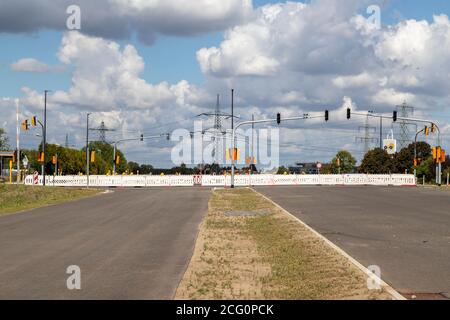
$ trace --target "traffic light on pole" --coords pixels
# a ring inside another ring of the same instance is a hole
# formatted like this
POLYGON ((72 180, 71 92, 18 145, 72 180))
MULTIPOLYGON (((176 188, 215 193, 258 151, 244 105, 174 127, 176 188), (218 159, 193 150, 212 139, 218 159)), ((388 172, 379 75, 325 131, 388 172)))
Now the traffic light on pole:
POLYGON ((398 112, 397 111, 393 111, 393 122, 397 122, 398 118, 398 112))
POLYGON ((329 120, 329 112, 327 109, 325 112, 325 121, 328 122, 329 120))
POLYGON ((120 165, 120 160, 121 160, 119 155, 116 155, 115 162, 116 165, 120 165))
POLYGON ((437 147, 433 147, 432 150, 432 152, 433 160, 437 160, 437 147))
POLYGON ((36 127, 37 125, 37 117, 35 116, 34 115, 31 119, 31 123, 33 127, 36 127))
POLYGON ((442 151, 441 147, 436 147, 436 159, 439 163, 441 160, 442 152, 440 151, 442 151))
POLYGON ((351 109, 349 108, 347 108, 347 119, 350 120, 351 118, 351 109))
POLYGON ((96 151, 91 151, 90 156, 91 163, 94 163, 95 161, 96 151))
POLYGON ((440 156, 441 154, 440 162, 442 163, 446 161, 446 154, 445 150, 441 149, 441 151, 440 156))
POLYGON ((436 125, 434 124, 432 124, 431 129, 431 131, 433 134, 436 133, 436 125))
POLYGON ((430 128, 427 126, 426 125, 424 131, 426 136, 429 136, 430 132, 430 128))
POLYGON ((38 161, 42 163, 45 161, 45 156, 44 152, 39 152, 38 155, 38 161))
POLYGON ((29 126, 28 124, 28 120, 24 120, 22 124, 22 128, 24 131, 28 131, 29 126))
POLYGON ((277 115, 277 124, 280 125, 281 123, 281 115, 279 112, 277 115))

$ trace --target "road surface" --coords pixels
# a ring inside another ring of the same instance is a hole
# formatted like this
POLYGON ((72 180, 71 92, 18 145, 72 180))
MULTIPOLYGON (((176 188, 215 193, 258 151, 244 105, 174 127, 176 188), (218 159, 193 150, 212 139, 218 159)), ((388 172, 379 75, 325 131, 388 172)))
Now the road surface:
POLYGON ((113 193, 68 203, 34 210, 0 218, 0 299, 171 299, 186 269, 192 255, 199 226, 206 213, 210 190, 197 188, 153 188, 151 189, 131 189, 117 190, 113 193), (65 273, 70 265, 79 266, 81 271, 81 290, 68 291, 66 283, 67 278, 71 275, 65 273))
POLYGON ((435 189, 380 187, 258 187, 257 189, 339 246, 365 266, 378 265, 381 269, 383 279, 406 296, 410 293, 426 293, 418 296, 425 298, 443 293, 448 298, 450 291, 450 192, 435 189))

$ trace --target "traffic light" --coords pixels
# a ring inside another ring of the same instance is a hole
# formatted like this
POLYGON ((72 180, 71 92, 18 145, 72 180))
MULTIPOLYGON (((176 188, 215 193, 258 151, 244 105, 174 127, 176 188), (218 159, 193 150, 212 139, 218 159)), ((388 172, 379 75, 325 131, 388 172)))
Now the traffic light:
POLYGON ((22 128, 24 131, 28 131, 29 127, 28 120, 24 120, 22 124, 22 128))
POLYGON ((414 158, 414 167, 417 167, 418 165, 418 159, 416 158, 414 158))
POLYGON ((351 109, 349 108, 347 108, 347 119, 350 120, 351 118, 351 109))
POLYGON ((120 165, 120 159, 121 161, 120 156, 121 155, 116 155, 115 162, 116 165, 120 165))
POLYGON ((397 122, 398 118, 398 112, 397 111, 393 111, 393 122, 397 122))
POLYGON ((446 160, 446 154, 445 150, 441 149, 441 155, 440 162, 445 162, 446 160))
POLYGON ((38 155, 38 161, 42 163, 45 162, 45 156, 44 152, 39 152, 38 155))
POLYGON ((329 112, 327 109, 325 112, 325 121, 328 122, 329 120, 329 112))
POLYGON ((95 162, 96 152, 97 151, 91 151, 90 155, 90 159, 91 163, 94 163, 95 162))
POLYGON ((442 151, 441 147, 436 147, 436 160, 439 162, 441 159, 442 152, 440 151, 442 151))
POLYGON ((277 115, 277 124, 280 125, 281 123, 281 115, 279 112, 277 115))
POLYGON ((437 131, 436 126, 435 124, 432 124, 431 129, 431 131, 433 134, 436 133, 436 129, 437 131))
POLYGON ((430 132, 430 128, 427 126, 426 125, 424 131, 426 136, 429 136, 430 132))
POLYGON ((140 139, 141 142, 145 141, 144 140, 144 136, 145 135, 141 134, 140 139))
POLYGON ((31 119, 31 123, 33 127, 36 127, 37 125, 37 117, 35 116, 34 115, 31 119))

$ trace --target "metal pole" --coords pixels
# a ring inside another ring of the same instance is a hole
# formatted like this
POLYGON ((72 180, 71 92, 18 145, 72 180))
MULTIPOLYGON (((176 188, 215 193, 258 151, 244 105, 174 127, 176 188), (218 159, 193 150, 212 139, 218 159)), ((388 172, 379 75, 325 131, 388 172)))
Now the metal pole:
POLYGON ((50 90, 45 90, 44 93, 45 97, 44 104, 44 123, 43 142, 43 154, 44 152, 43 161, 43 186, 47 185, 46 184, 46 174, 45 170, 46 158, 46 142, 47 126, 46 128, 47 122, 47 94, 49 91, 50 90))
MULTIPOLYGON (((250 175, 251 176, 253 172, 254 158, 254 123, 252 123, 252 136, 251 139, 252 139, 251 146, 251 152, 250 175)), ((254 116, 252 113, 252 122, 254 121, 254 116)))
POLYGON ((20 152, 20 134, 19 115, 19 99, 15 99, 16 106, 17 124, 16 129, 17 133, 16 137, 17 153, 17 184, 19 184, 20 180, 20 176, 19 178, 20 172, 20 159, 21 161, 20 152))
POLYGON ((383 118, 380 118, 380 149, 383 149, 383 118))
POLYGON ((90 159, 89 150, 89 119, 90 113, 88 113, 87 116, 86 136, 86 168, 87 184, 87 188, 89 188, 89 157, 90 159))
POLYGON ((234 89, 232 89, 231 92, 231 119, 232 139, 232 143, 233 147, 232 151, 232 155, 231 182, 231 188, 233 188, 235 187, 234 183, 235 167, 235 140, 234 121, 234 89))
POLYGON ((117 142, 114 142, 113 160, 113 176, 117 175, 116 174, 116 154, 117 142))

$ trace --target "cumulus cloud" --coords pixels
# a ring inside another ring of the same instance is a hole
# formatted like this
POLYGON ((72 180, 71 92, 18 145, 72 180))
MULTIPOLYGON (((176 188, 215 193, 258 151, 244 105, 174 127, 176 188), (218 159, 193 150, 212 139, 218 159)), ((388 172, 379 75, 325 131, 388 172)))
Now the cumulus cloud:
POLYGON ((210 87, 231 86, 237 87, 245 93, 246 102, 268 108, 278 105, 294 107, 300 105, 312 108, 334 105, 344 96, 350 96, 359 104, 387 110, 405 101, 419 108, 428 108, 430 103, 441 106, 450 101, 448 84, 450 66, 448 60, 450 49, 450 22, 446 15, 435 16, 432 22, 409 20, 377 30, 366 17, 358 13, 358 9, 364 9, 364 3, 353 1, 338 2, 327 0, 317 0, 307 4, 290 2, 267 5, 257 9, 253 19, 228 30, 220 46, 200 49, 197 54, 199 65, 209 80, 210 87))
POLYGON ((48 72, 51 68, 46 64, 35 59, 31 58, 25 58, 17 61, 12 64, 11 63, 11 68, 13 71, 20 72, 32 72, 41 73, 48 72))
POLYGON ((11 64, 11 70, 17 72, 43 73, 57 71, 61 71, 65 68, 61 65, 55 66, 50 66, 36 59, 32 58, 25 58, 17 61, 11 64))
POLYGON ((149 44, 153 42, 158 34, 182 36, 187 36, 214 31, 219 31, 245 20, 252 12, 252 0, 233 0, 221 1, 199 0, 192 1, 186 0, 154 0, 150 1, 136 0, 98 0, 94 1, 82 0, 64 0, 58 1, 44 0, 40 1, 28 0, 1 0, 0 5, 0 32, 16 33, 21 32, 32 32, 44 29, 66 31, 66 21, 69 16, 66 12, 67 8, 72 5, 78 5, 81 10, 81 31, 87 34, 115 39, 129 38, 132 34, 137 34, 142 41, 149 44))
MULTIPOLYGON (((330 110, 330 120, 327 124, 321 119, 306 121, 300 130, 295 129, 299 124, 289 125, 282 137, 283 150, 297 150, 284 155, 290 164, 297 160, 327 160, 343 146, 361 157, 361 147, 355 146, 355 136, 365 119, 346 121, 345 108, 388 112, 405 101, 424 112, 443 110, 450 104, 450 67, 448 57, 450 50, 450 22, 446 15, 436 15, 432 21, 407 20, 378 30, 373 28, 367 18, 357 12, 365 11, 364 2, 353 0, 341 2, 329 0, 317 0, 307 4, 290 2, 267 5, 257 9, 238 24, 227 30, 221 43, 215 47, 199 48, 197 55, 199 65, 205 76, 205 85, 200 87, 184 81, 174 84, 165 82, 154 84, 145 81, 141 76, 145 68, 144 60, 133 46, 77 32, 65 32, 58 55, 59 59, 73 70, 71 89, 52 93, 49 105, 62 127, 74 128, 74 136, 82 129, 86 110, 95 110, 99 121, 104 118, 111 127, 122 128, 122 134, 156 128, 159 132, 162 124, 177 122, 177 126, 190 128, 195 115, 214 107, 214 94, 236 88, 236 113, 247 120, 253 113, 258 118, 273 117, 277 111, 287 116, 309 112, 320 115, 326 109, 330 110)), ((163 5, 158 1, 117 1, 112 6, 122 19, 156 10, 154 5, 160 5, 159 9, 176 11, 172 15, 182 14, 183 6, 171 7, 171 0, 163 5)), ((24 88, 24 103, 37 109, 42 105, 42 95, 29 88, 24 88)), ((220 1, 223 10, 205 10, 204 16, 216 17, 245 2, 233 1, 227 5, 220 1)), ((145 34, 174 32, 162 23, 145 34)), ((181 18, 174 24, 187 22, 181 18)), ((187 28, 186 33, 196 30, 187 28)))

